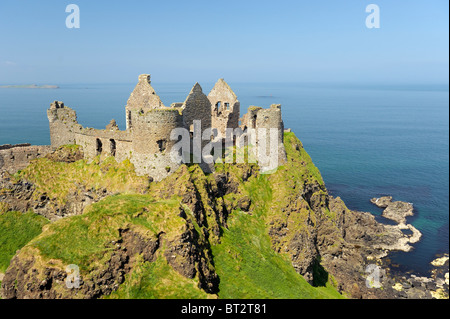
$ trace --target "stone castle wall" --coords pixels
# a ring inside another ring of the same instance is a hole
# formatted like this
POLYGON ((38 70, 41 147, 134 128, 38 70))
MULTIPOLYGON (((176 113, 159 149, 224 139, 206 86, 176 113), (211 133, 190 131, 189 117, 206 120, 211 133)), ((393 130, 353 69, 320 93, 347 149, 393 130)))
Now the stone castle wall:
POLYGON ((156 92, 151 85, 150 74, 141 74, 138 79, 138 83, 131 94, 127 102, 126 108, 126 129, 128 130, 132 128, 133 124, 133 116, 137 113, 133 112, 137 110, 141 113, 147 111, 151 109, 160 108, 164 107, 164 106, 160 98, 156 93, 156 92))
MULTIPOLYGON (((189 94, 182 106, 183 119, 186 126, 192 134, 193 137, 196 133, 203 134, 207 128, 208 129, 212 127, 211 119, 212 121, 212 116, 211 112, 212 110, 210 101, 207 96, 203 92, 201 86, 197 83, 196 83, 189 94), (194 132, 194 121, 201 121, 200 132, 194 132)), ((210 141, 202 141, 202 148, 210 141)))
POLYGON ((131 157, 132 147, 130 133, 121 131, 115 132, 88 128, 90 129, 84 129, 80 132, 75 133, 75 144, 82 146, 86 158, 91 159, 98 155, 109 156, 113 156, 119 162, 131 157))
MULTIPOLYGON (((138 175, 146 175, 157 181, 161 180, 176 170, 180 165, 180 160, 173 157, 170 153, 177 141, 171 139, 171 132, 177 128, 184 128, 190 132, 191 144, 191 152, 193 138, 197 133, 202 133, 208 128, 218 129, 219 138, 226 138, 226 128, 239 128, 240 103, 232 90, 224 80, 220 79, 208 95, 204 94, 200 85, 196 83, 187 97, 184 103, 174 103, 169 107, 165 107, 151 85, 149 74, 139 75, 139 81, 127 102, 126 111, 127 129, 123 131, 119 130, 114 120, 103 130, 82 127, 77 121, 76 112, 58 101, 53 102, 47 112, 50 127, 51 149, 68 144, 76 144, 83 147, 85 159, 92 159, 98 156, 114 156, 118 162, 128 159, 134 164, 138 175), (201 132, 193 125, 195 121, 201 121, 201 132)), ((280 105, 273 105, 268 109, 263 109, 259 107, 250 107, 248 113, 243 116, 241 128, 273 128, 277 130, 278 153, 279 164, 285 163, 286 157, 283 142, 283 124, 280 105)), ((202 147, 209 142, 202 140, 202 147)))
POLYGON ((219 137, 226 137, 226 129, 230 128, 234 129, 239 127, 240 111, 240 103, 235 94, 223 79, 220 79, 208 95, 212 108, 212 113, 211 124, 213 128, 217 128, 219 137))
POLYGON ((82 126, 78 124, 77 119, 76 112, 73 110, 64 106, 64 103, 59 101, 54 101, 51 105, 47 112, 50 128, 50 135, 51 143, 52 147, 56 148, 63 145, 71 144, 75 144, 75 137, 74 132, 82 130, 82 126))
MULTIPOLYGON (((287 158, 284 146, 284 125, 281 113, 281 105, 277 104, 272 104, 267 110, 260 107, 252 106, 248 109, 248 113, 244 115, 241 121, 241 127, 243 130, 247 129, 251 129, 255 130, 256 136, 256 145, 255 154, 259 160, 263 154, 258 154, 260 147, 260 143, 265 143, 265 147, 260 149, 265 149, 268 160, 273 162, 274 158, 270 157, 274 146, 272 143, 274 142, 271 137, 271 129, 276 129, 276 153, 274 151, 278 165, 286 164, 287 158)), ((259 163, 265 166, 270 164, 267 163, 259 163)))
POLYGON ((19 144, 15 145, 0 145, 0 170, 6 171, 10 174, 14 174, 18 171, 23 169, 27 167, 32 160, 43 157, 50 153, 52 150, 52 146, 32 146, 29 144, 19 144))
POLYGON ((159 181, 173 172, 182 164, 172 158, 170 152, 177 141, 171 139, 171 133, 173 129, 180 128, 186 128, 180 108, 163 108, 150 110, 143 114, 136 114, 131 135, 132 139, 132 153, 131 162, 135 165, 137 174, 151 176, 154 180, 159 181))

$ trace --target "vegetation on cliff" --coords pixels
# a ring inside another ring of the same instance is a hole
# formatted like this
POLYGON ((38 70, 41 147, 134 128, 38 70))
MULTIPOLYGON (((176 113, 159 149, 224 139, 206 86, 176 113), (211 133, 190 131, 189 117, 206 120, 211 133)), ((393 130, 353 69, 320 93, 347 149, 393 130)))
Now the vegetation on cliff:
POLYGON ((42 232, 42 227, 49 222, 43 217, 32 212, 30 212, 23 214, 19 212, 9 211, 4 211, 2 212, 0 207, 0 227, 1 231, 0 238, 0 273, 4 273, 9 265, 12 257, 14 256, 16 252, 24 246, 31 240, 42 232))
POLYGON ((38 159, 12 179, 16 184, 25 180, 33 185, 31 200, 37 201, 44 196, 50 199, 42 206, 49 208, 46 213, 65 207, 67 217, 55 216, 54 222, 45 226, 42 233, 27 243, 12 259, 2 284, 2 296, 8 298, 289 298, 341 298, 334 278, 326 272, 320 262, 320 255, 315 243, 321 235, 318 229, 321 220, 339 234, 337 213, 329 208, 329 198, 320 173, 293 133, 285 133, 285 144, 288 162, 273 174, 260 176, 258 166, 249 164, 216 164, 215 174, 204 174, 198 165, 181 166, 179 170, 159 183, 150 183, 146 178, 136 176, 130 162, 116 163, 113 158, 97 159, 91 163, 81 160, 73 162, 55 161, 59 157, 38 159), (87 191, 105 190, 105 195, 94 199, 92 204, 84 206, 82 211, 70 211, 71 206, 67 203, 80 198, 75 194, 87 191), (80 289, 67 289, 65 283, 67 276, 66 267, 73 264, 80 268, 81 284, 80 289))

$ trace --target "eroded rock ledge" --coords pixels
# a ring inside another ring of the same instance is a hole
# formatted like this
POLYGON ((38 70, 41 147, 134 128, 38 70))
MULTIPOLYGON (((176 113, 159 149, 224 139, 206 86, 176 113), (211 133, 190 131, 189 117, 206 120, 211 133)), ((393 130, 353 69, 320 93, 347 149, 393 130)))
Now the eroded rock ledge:
POLYGON ((406 217, 415 215, 413 205, 414 204, 400 201, 393 201, 391 196, 385 196, 378 198, 372 198, 371 201, 374 205, 384 209, 382 216, 398 223, 398 225, 386 225, 386 228, 392 230, 392 231, 397 230, 401 231, 405 230, 409 230, 412 234, 405 234, 399 241, 392 245, 383 246, 379 247, 388 250, 396 250, 408 252, 413 248, 410 244, 416 243, 421 240, 422 235, 420 231, 412 225, 406 223, 406 217))
POLYGON ((371 202, 377 206, 384 209, 382 216, 391 220, 395 221, 399 224, 406 224, 406 217, 414 215, 413 211, 414 209, 412 203, 410 203, 399 201, 392 201, 392 196, 383 196, 383 197, 371 199, 371 202))
MULTIPOLYGON (((395 282, 391 287, 399 293, 396 293, 397 298, 414 299, 447 299, 449 294, 448 271, 448 254, 441 257, 437 258, 431 262, 433 269, 430 276, 419 276, 415 274, 408 274, 392 276, 391 283, 395 282)), ((412 225, 406 223, 406 218, 410 216, 414 216, 414 208, 412 203, 397 201, 393 201, 392 196, 384 196, 379 198, 372 198, 370 201, 375 205, 384 209, 381 216, 399 223, 396 225, 384 225, 384 227, 393 233, 406 230, 410 230, 410 234, 404 234, 395 242, 382 244, 378 247, 384 250, 382 254, 373 257, 374 260, 382 258, 387 256, 389 251, 403 251, 408 252, 414 247, 410 244, 418 243, 422 236, 421 232, 412 225)), ((384 266, 388 270, 390 265, 384 266)))

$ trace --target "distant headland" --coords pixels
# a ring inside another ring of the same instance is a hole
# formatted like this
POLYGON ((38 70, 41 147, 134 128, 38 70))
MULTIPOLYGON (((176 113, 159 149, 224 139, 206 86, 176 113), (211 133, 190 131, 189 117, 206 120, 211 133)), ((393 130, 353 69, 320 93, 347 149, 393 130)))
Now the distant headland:
POLYGON ((30 85, 10 85, 0 86, 0 88, 17 88, 34 89, 57 89, 60 87, 56 85, 40 85, 32 84, 30 85))

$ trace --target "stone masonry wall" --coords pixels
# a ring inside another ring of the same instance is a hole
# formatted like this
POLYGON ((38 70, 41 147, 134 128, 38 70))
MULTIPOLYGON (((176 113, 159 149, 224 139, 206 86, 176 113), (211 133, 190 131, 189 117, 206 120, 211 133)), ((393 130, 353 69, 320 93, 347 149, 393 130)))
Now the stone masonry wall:
POLYGON ((85 129, 84 132, 75 134, 75 143, 83 147, 85 158, 91 159, 98 155, 105 156, 114 156, 118 162, 131 158, 132 150, 132 145, 128 132, 107 132, 103 130, 89 129, 85 129), (128 133, 126 134, 117 134, 119 133, 128 133))
MULTIPOLYGON (((206 129, 211 128, 211 104, 207 96, 203 92, 201 87, 197 82, 192 89, 182 107, 182 110, 184 122, 187 128, 191 129, 193 125, 194 120, 201 120, 201 130, 200 134, 202 134, 206 129)), ((206 145, 209 141, 202 141, 202 147, 206 145)), ((194 132, 195 135, 198 132, 194 132)))
POLYGON ((0 170, 6 170, 9 174, 13 174, 18 171, 27 167, 31 160, 43 157, 52 151, 51 146, 32 146, 29 144, 19 144, 17 145, 4 145, 0 146, 0 170))
MULTIPOLYGON (((256 155, 259 160, 261 159, 263 154, 258 154, 260 143, 265 143, 266 156, 272 155, 270 151, 273 147, 277 147, 275 154, 278 165, 281 165, 287 161, 287 158, 284 146, 284 124, 282 120, 281 109, 281 105, 277 104, 273 104, 267 110, 260 107, 252 106, 249 108, 248 113, 243 116, 242 121, 241 128, 255 129, 256 137, 256 155), (276 145, 272 145, 270 129, 276 129, 277 132, 276 145), (259 129, 266 129, 262 131, 259 129)), ((267 163, 259 163, 263 166, 271 166, 267 163)), ((274 162, 274 158, 269 157, 268 161, 274 162)))
POLYGON ((234 129, 239 127, 240 109, 240 103, 235 94, 223 79, 220 79, 208 95, 208 99, 210 100, 212 108, 212 118, 211 123, 213 128, 217 128, 219 137, 226 137, 226 128, 230 128, 234 129))
POLYGON ((144 112, 152 109, 164 107, 164 106, 160 98, 156 93, 156 92, 151 85, 150 76, 149 74, 143 74, 139 76, 138 83, 131 94, 127 102, 126 109, 126 130, 132 128, 133 124, 133 114, 137 114, 132 110, 143 110, 144 112))
POLYGON ((54 148, 64 145, 71 144, 75 144, 75 137, 74 132, 82 130, 82 126, 78 124, 77 119, 76 112, 68 107, 65 107, 63 102, 58 101, 54 101, 50 107, 47 111, 47 115, 49 120, 50 132, 51 146, 54 148))
POLYGON ((132 155, 131 162, 135 165, 137 174, 142 175, 148 175, 156 181, 161 180, 180 167, 180 162, 175 162, 170 155, 170 152, 177 141, 172 141, 170 137, 173 129, 178 128, 186 128, 179 108, 163 108, 148 111, 143 114, 135 114, 135 120, 132 131, 132 155))

